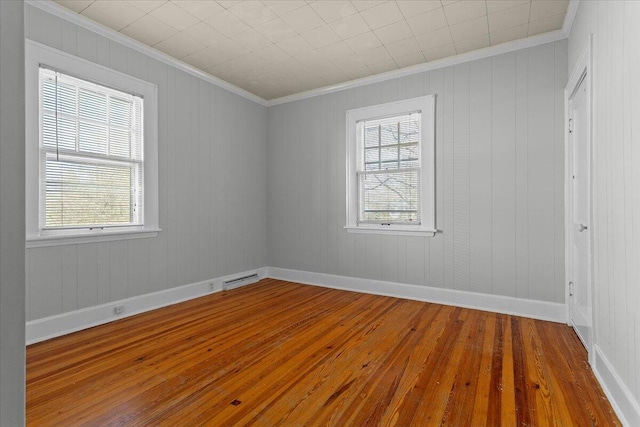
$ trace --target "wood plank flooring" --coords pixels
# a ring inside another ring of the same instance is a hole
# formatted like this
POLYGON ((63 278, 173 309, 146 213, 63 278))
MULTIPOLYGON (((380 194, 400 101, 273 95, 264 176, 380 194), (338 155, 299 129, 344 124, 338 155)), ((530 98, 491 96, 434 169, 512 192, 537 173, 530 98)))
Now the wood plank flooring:
POLYGON ((211 295, 41 343, 27 348, 27 423, 31 426, 117 425, 136 426, 233 426, 237 425, 278 426, 328 425, 336 426, 391 425, 402 426, 571 426, 620 425, 588 366, 584 350, 573 331, 565 325, 448 306, 322 288, 268 279, 250 286, 211 295))

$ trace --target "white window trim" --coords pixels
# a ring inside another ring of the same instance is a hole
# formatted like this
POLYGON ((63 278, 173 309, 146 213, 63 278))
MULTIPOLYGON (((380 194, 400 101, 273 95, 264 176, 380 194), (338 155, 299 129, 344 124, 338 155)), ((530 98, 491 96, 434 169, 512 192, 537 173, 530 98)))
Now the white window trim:
POLYGON ((346 114, 347 171, 346 206, 346 224, 345 229, 350 233, 383 234, 423 236, 433 236, 437 231, 435 227, 435 94, 415 98, 356 109, 348 110, 346 114), (358 224, 357 220, 358 216, 357 162, 357 139, 356 130, 358 121, 403 114, 416 111, 421 111, 421 214, 421 223, 417 225, 395 224, 388 225, 366 224, 358 224))
POLYGON ((25 152, 26 168, 25 181, 26 193, 25 197, 26 213, 26 248, 153 237, 161 231, 159 227, 158 202, 158 146, 157 123, 157 89, 156 85, 27 39, 25 43, 25 110, 26 137, 25 152), (52 230, 40 230, 39 219, 40 200, 39 159, 39 69, 41 64, 82 79, 88 80, 126 92, 144 96, 144 226, 106 227, 104 229, 52 230))

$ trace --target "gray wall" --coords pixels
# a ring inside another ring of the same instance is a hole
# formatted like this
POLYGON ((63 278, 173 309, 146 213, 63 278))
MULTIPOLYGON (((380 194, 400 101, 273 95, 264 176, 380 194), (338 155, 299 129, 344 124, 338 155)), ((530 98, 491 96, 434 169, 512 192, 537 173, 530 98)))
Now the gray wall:
POLYGON ((25 398, 25 286, 24 227, 25 223, 24 152, 24 54, 23 1, 0 1, 0 380, 0 426, 19 426, 24 424, 25 398))
POLYGON ((506 54, 269 108, 268 115, 267 185, 268 253, 270 266, 509 296, 555 302, 564 302, 563 89, 567 80, 567 40, 506 54), (345 224, 345 110, 417 96, 437 93, 436 129, 437 228, 443 231, 432 238, 349 234, 342 228, 345 224))
MULTIPOLYGON (((582 1, 579 7, 569 39, 569 71, 573 70, 578 59, 586 46, 589 34, 594 34, 593 55, 593 80, 594 172, 593 193, 594 215, 593 219, 595 272, 595 343, 608 360, 635 400, 636 405, 640 405, 640 225, 637 215, 640 211, 640 82, 640 1, 582 1)), ((628 419, 630 425, 640 425, 640 418, 628 419)))
POLYGON ((179 70, 31 6, 26 6, 26 34, 28 38, 157 84, 159 97, 159 212, 162 231, 158 238, 30 249, 26 250, 27 266, 27 319, 31 320, 261 267, 266 266, 266 108, 179 70))

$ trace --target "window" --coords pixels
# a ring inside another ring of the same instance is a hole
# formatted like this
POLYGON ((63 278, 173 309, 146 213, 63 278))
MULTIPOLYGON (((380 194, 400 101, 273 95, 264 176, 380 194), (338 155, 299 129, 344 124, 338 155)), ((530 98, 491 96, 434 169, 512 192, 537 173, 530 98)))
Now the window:
POLYGON ((27 238, 28 246, 37 246, 78 242, 157 236, 157 161, 155 86, 103 67, 29 41, 27 51, 27 238))
POLYGON ((435 231, 434 203, 434 131, 435 97, 431 95, 423 97, 347 111, 347 157, 348 161, 347 184, 347 230, 353 232, 433 235, 435 231))

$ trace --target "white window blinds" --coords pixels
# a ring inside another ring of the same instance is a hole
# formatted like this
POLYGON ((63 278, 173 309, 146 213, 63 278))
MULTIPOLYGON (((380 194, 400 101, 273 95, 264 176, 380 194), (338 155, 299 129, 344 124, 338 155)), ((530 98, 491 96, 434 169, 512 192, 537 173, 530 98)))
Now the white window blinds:
POLYGON ((358 186, 358 223, 394 224, 420 224, 420 172, 420 112, 392 117, 358 122, 356 129, 359 141, 359 164, 357 172, 358 186))
POLYGON ((143 225, 143 98, 73 77, 41 66, 39 72, 40 102, 40 223, 41 229, 88 228, 143 225))

